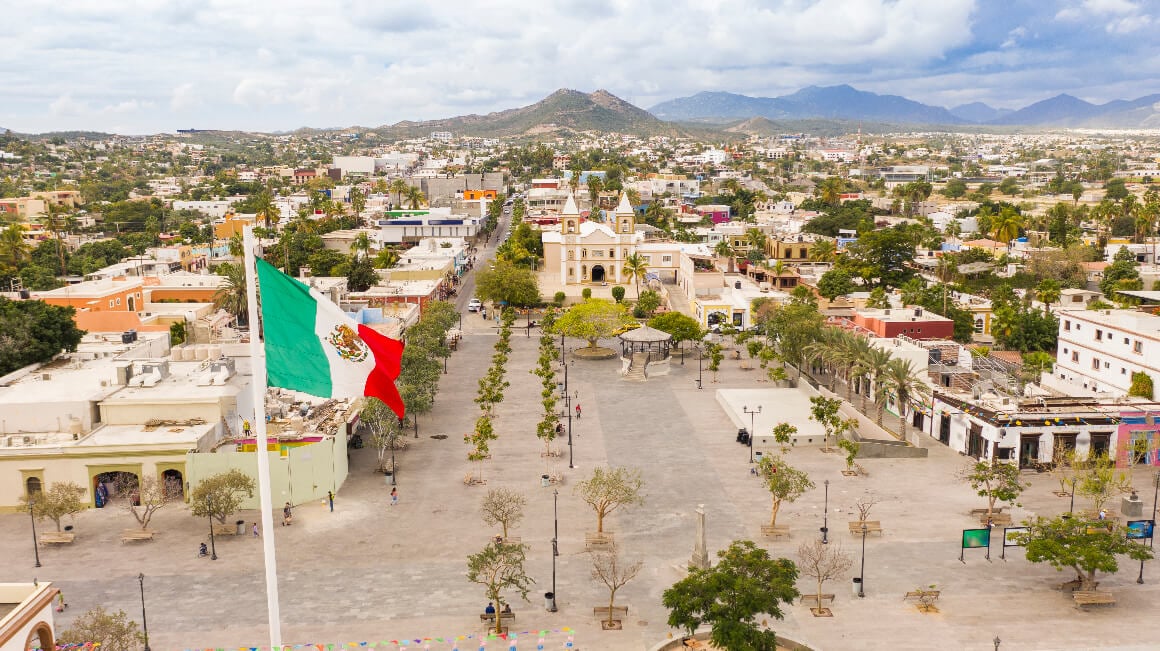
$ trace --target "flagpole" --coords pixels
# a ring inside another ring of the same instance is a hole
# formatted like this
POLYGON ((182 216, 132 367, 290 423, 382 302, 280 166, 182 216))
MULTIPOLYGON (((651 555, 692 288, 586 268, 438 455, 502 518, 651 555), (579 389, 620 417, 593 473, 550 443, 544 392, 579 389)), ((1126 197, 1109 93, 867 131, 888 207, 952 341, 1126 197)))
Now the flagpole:
POLYGON ((245 252, 246 283, 250 338, 250 350, 252 369, 252 389, 255 414, 253 426, 256 442, 260 515, 264 534, 262 538, 270 643, 273 651, 281 649, 280 615, 277 570, 276 566, 269 461, 267 446, 267 428, 265 404, 267 384, 266 365, 263 347, 259 339, 260 324, 258 304, 255 249, 256 243, 251 226, 245 226, 243 240, 245 252))

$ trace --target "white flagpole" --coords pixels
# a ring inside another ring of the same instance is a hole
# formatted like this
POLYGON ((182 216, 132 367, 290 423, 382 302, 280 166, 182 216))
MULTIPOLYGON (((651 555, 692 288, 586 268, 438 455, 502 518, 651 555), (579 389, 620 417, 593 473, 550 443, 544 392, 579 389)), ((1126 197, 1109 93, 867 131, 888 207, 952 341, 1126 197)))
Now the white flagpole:
POLYGON ((280 614, 277 571, 276 567, 269 461, 267 447, 267 429, 265 403, 267 385, 266 364, 263 346, 259 339, 260 324, 258 304, 255 249, 256 243, 251 226, 245 226, 244 239, 247 298, 249 321, 253 401, 255 410, 253 428, 256 438, 256 444, 261 521, 263 532, 262 537, 270 642, 273 651, 281 650, 280 614))

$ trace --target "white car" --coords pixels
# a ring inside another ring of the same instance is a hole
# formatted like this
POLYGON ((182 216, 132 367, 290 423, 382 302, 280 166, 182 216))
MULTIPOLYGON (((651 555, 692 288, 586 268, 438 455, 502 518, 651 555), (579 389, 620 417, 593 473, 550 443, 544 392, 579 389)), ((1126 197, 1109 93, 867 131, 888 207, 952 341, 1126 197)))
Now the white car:
POLYGON ((481 300, 477 298, 474 298, 469 301, 467 308, 469 312, 477 312, 481 309, 483 305, 481 300))

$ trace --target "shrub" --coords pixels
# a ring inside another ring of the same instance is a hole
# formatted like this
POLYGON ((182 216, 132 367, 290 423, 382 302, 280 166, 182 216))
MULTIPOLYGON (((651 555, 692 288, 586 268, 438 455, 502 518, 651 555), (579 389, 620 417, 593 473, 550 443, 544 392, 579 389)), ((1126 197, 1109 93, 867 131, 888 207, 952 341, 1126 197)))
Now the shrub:
POLYGON ((613 287, 611 291, 613 299, 618 303, 622 302, 625 295, 626 291, 625 287, 617 285, 613 287))
POLYGON ((562 307, 566 299, 566 294, 562 291, 557 291, 554 295, 553 304, 558 307, 562 307))
POLYGON ((592 289, 587 287, 582 290, 582 298, 586 300, 590 299, 592 296, 592 289))

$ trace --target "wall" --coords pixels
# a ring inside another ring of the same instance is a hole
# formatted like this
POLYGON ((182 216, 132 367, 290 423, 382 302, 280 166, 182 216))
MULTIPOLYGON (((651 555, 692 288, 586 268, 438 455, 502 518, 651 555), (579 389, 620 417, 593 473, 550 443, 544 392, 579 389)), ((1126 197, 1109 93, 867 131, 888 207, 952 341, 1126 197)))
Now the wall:
MULTIPOLYGON (((30 454, 8 455, 0 457, 0 513, 22 511, 18 498, 26 492, 22 482, 23 471, 36 473, 42 477, 45 486, 57 482, 72 482, 84 487, 86 492, 81 501, 93 507, 93 500, 91 476, 107 469, 102 467, 112 464, 123 470, 158 477, 163 470, 185 462, 186 450, 123 450, 93 447, 84 449, 66 448, 67 452, 56 452, 59 448, 25 448, 30 454)), ((48 520, 37 523, 41 526, 54 527, 48 520)))
MULTIPOLYGON (((285 449, 285 455, 275 452, 269 453, 272 491, 271 498, 276 511, 287 501, 294 505, 325 498, 329 490, 337 492, 345 481, 348 471, 346 434, 341 432, 336 436, 311 445, 285 449)), ((236 468, 258 481, 257 460, 256 455, 223 450, 216 453, 189 453, 186 461, 187 477, 191 489, 207 477, 236 468)), ((259 496, 256 491, 253 498, 244 499, 241 508, 256 509, 260 507, 259 496)))
POLYGON ((0 619, 0 651, 25 651, 26 644, 38 629, 43 630, 36 641, 44 648, 54 648, 45 644, 55 645, 53 601, 59 591, 48 582, 37 584, 0 583, 0 603, 13 603, 19 605, 0 619))
POLYGON ((102 422, 111 425, 125 425, 140 424, 162 416, 167 419, 176 420, 202 419, 208 423, 216 423, 232 410, 232 399, 223 398, 217 399, 204 399, 200 401, 184 400, 134 401, 106 401, 99 405, 102 422))

